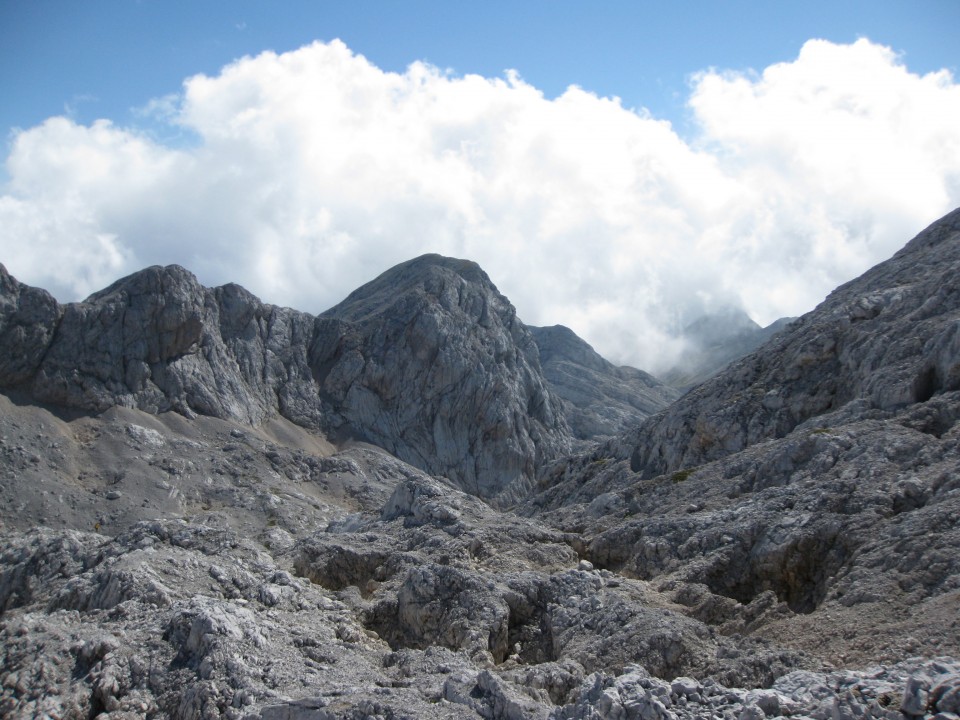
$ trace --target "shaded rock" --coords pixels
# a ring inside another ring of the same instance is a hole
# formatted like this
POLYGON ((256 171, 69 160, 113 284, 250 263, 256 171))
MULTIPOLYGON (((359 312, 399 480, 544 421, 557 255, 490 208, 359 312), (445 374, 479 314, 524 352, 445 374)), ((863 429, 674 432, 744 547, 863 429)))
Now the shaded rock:
POLYGON ((5 267, 0 263, 0 347, 8 349, 0 354, 0 376, 5 386, 16 386, 25 383, 32 377, 51 344, 62 314, 62 308, 50 294, 43 290, 26 286, 10 276, 5 267))
MULTIPOLYGON (((327 718, 836 718, 955 717, 960 704, 960 533, 960 389, 954 381, 959 296, 951 283, 960 246, 956 214, 924 232, 893 260, 843 288, 792 328, 632 431, 565 455, 567 405, 559 401, 541 372, 544 354, 476 265, 432 256, 393 269, 321 319, 263 305, 237 286, 206 290, 180 268, 152 269, 62 309, 5 276, 0 322, 32 350, 3 366, 12 388, 0 405, 0 715, 12 717, 327 718), (456 448, 468 461, 456 478, 432 477, 383 448, 387 446, 426 467, 455 468, 436 448, 456 448), (19 329, 35 306, 61 317, 51 337, 19 329), (44 388, 86 413, 37 406, 29 394, 44 388), (475 493, 503 507, 531 489, 514 513, 495 508, 475 493), (70 370, 67 347, 86 357, 70 370)), ((560 350, 573 365, 610 371, 572 337, 560 350)), ((610 418, 591 400, 582 417, 610 418)))
POLYGON ((543 379, 537 347, 529 331, 517 318, 514 309, 475 263, 429 255, 399 265, 351 294, 323 317, 349 324, 349 330, 325 356, 317 358, 321 385, 345 420, 371 440, 412 464, 449 478, 469 493, 506 504, 524 495, 540 463, 569 447, 569 435, 559 402, 543 379))
POLYGON ((551 389, 563 400, 565 415, 574 435, 581 440, 591 440, 620 433, 670 404, 680 393, 642 370, 626 366, 615 366, 595 352, 592 347, 566 327, 558 326, 529 328, 538 347, 544 375, 551 389))
POLYGON ((685 392, 715 375, 732 362, 752 352, 790 324, 796 318, 782 318, 765 327, 758 326, 741 308, 723 307, 695 320, 683 329, 679 335, 687 342, 688 347, 679 364, 664 372, 661 377, 666 384, 685 392))

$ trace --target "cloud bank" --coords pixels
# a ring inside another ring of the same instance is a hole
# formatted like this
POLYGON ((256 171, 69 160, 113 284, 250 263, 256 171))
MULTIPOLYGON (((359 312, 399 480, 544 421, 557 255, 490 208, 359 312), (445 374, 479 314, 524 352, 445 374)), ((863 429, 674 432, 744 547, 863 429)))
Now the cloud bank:
POLYGON ((680 347, 675 331, 713 306, 742 306, 761 324, 809 310, 833 288, 895 252, 910 237, 960 201, 960 88, 946 70, 918 77, 889 49, 863 39, 847 46, 811 39, 794 61, 767 67, 761 74, 703 71, 692 78, 689 105, 698 129, 693 139, 681 139, 669 124, 573 86, 552 100, 511 72, 503 78, 457 76, 417 62, 401 74, 384 72, 337 41, 238 60, 216 75, 187 78, 179 96, 153 102, 156 121, 196 139, 176 148, 103 120, 85 127, 60 116, 15 135, 6 164, 10 180, 0 196, 0 258, 20 280, 48 288, 62 300, 75 300, 145 265, 179 263, 194 271, 205 285, 239 282, 267 301, 319 313, 391 265, 429 251, 478 261, 528 324, 567 324, 609 358, 656 371, 670 364, 680 347))

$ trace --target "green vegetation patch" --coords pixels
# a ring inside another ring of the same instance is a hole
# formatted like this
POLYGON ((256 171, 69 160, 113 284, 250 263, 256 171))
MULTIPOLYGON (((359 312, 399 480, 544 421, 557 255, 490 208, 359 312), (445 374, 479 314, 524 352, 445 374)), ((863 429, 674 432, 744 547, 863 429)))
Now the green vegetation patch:
POLYGON ((695 472, 695 468, 676 471, 671 476, 671 482, 675 483, 679 483, 685 481, 695 472))

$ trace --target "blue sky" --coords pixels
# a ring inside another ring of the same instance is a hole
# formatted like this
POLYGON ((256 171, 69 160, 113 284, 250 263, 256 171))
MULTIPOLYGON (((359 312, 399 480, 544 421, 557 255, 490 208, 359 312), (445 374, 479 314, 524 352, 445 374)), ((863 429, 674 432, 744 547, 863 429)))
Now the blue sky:
POLYGON ((955 72, 960 59, 955 36, 960 23, 960 3, 955 0, 772 2, 738 0, 702 2, 588 2, 567 0, 475 3, 442 1, 356 2, 217 0, 95 0, 3 0, 0 9, 0 128, 29 127, 52 115, 68 114, 82 124, 106 117, 121 125, 143 123, 131 110, 145 105, 150 99, 178 91, 184 78, 199 73, 213 74, 230 61, 267 50, 284 52, 316 40, 340 39, 382 69, 401 72, 413 61, 422 60, 457 73, 497 77, 510 69, 553 98, 573 83, 601 96, 618 96, 628 108, 644 108, 684 129, 688 75, 710 67, 735 70, 758 69, 792 58, 811 37, 849 43, 863 36, 899 51, 913 72, 924 73, 946 67, 955 72))
POLYGON ((960 204, 960 87, 956 79, 960 2, 949 0, 846 2, 410 2, 94 1, 0 0, 0 129, 5 135, 0 191, 0 260, 19 280, 49 289, 60 301, 74 301, 145 265, 177 263, 189 268, 206 286, 237 281, 267 301, 319 313, 389 266, 429 251, 477 260, 530 325, 567 324, 611 359, 656 371, 684 353, 683 326, 720 308, 739 307, 761 324, 809 310, 833 288, 889 256, 924 226, 960 204))

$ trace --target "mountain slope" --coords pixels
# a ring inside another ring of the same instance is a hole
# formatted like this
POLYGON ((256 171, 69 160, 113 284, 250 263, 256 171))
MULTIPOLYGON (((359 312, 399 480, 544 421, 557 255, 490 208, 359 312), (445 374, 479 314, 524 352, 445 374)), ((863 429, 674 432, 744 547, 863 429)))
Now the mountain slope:
POLYGON ((558 325, 550 327, 529 327, 538 347, 544 375, 550 386, 565 403, 565 415, 575 436, 582 440, 591 440, 619 433, 670 404, 681 393, 641 370, 625 366, 616 366, 603 358, 588 344, 566 327, 558 325))
MULTIPOLYGON (((0 272, 0 368, 7 384, 0 409, 0 716, 283 719, 287 718, 678 718, 954 718, 959 710, 960 595, 960 210, 931 226, 892 259, 843 287, 780 335, 631 430, 572 454, 562 454, 570 405, 551 389, 543 369, 590 370, 602 387, 578 409, 586 421, 617 421, 616 373, 565 331, 529 332, 475 264, 430 255, 386 272, 319 318, 261 304, 236 285, 207 290, 181 268, 153 268, 68 307, 0 272), (430 466, 437 447, 468 447, 457 483, 427 474, 362 439, 366 437, 430 466), (462 491, 481 470, 495 499, 512 500, 531 478, 505 472, 518 465, 538 472, 535 490, 511 513, 462 491)), ((577 387, 557 374, 561 393, 577 387)))
POLYGON ((653 582, 696 616, 725 632, 745 633, 806 650, 834 663, 891 661, 914 654, 960 654, 960 422, 960 211, 955 211, 922 232, 894 257, 833 292, 824 303, 756 351, 733 364, 633 430, 585 453, 559 461, 543 471, 538 491, 521 510, 584 538, 583 555, 600 567, 653 582))
POLYGON ((892 258, 834 291, 823 303, 755 353, 741 359, 679 400, 664 413, 649 420, 634 434, 631 462, 633 469, 648 477, 718 459, 765 439, 782 437, 801 423, 825 413, 890 413, 942 393, 960 389, 960 335, 958 329, 960 211, 954 211, 919 234, 892 258))

